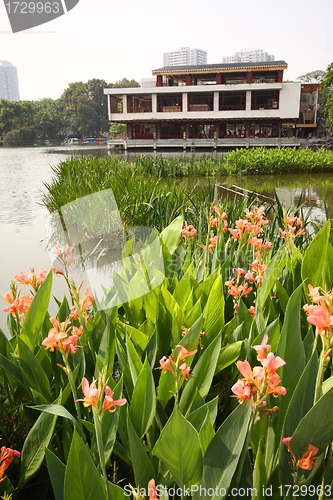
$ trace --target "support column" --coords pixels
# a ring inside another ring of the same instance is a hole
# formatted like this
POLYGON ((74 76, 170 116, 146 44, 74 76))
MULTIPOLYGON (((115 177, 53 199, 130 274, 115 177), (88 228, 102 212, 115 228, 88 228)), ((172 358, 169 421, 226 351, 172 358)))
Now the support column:
POLYGON ((217 73, 216 76, 216 84, 222 84, 222 75, 221 73, 217 73))
POLYGON ((251 84, 252 82, 252 72, 247 72, 247 84, 251 84))
POLYGON ((250 111, 251 109, 251 91, 246 91, 246 111, 250 111))
POLYGON ((279 70, 278 73, 278 79, 277 81, 281 83, 282 81, 283 83, 283 70, 279 70))
POLYGON ((157 75, 156 82, 156 87, 162 87, 163 85, 162 75, 157 75))
POLYGON ((157 132, 156 130, 157 134, 157 139, 160 139, 161 137, 161 124, 159 123, 156 124, 157 132))
POLYGON ((250 122, 247 121, 245 124, 246 130, 246 138, 247 140, 250 136, 250 122))
POLYGON ((153 114, 157 113, 157 94, 152 94, 152 112, 153 114))
POLYGON ((123 95, 123 113, 126 114, 127 114, 127 95, 123 95))
POLYGON ((219 110, 219 92, 214 92, 214 96, 213 109, 214 112, 218 112, 219 110))
POLYGON ((188 95, 185 91, 185 93, 182 93, 182 112, 185 113, 188 111, 188 95))
POLYGON ((186 76, 186 86, 190 86, 191 84, 191 76, 192 75, 188 74, 186 76))

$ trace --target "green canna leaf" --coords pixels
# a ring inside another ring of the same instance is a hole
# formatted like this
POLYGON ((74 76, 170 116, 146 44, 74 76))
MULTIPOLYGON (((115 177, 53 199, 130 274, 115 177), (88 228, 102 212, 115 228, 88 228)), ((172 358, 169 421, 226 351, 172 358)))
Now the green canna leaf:
POLYGON ((179 487, 195 485, 199 483, 202 475, 202 452, 198 433, 194 428, 183 416, 176 405, 172 414, 167 423, 163 429, 159 438, 153 449, 153 455, 157 456, 167 467, 170 471, 179 487))
POLYGON ((152 478, 156 479, 156 475, 152 464, 148 456, 144 446, 142 442, 139 438, 135 430, 131 420, 128 413, 127 416, 127 429, 131 455, 131 459, 133 468, 136 485, 140 485, 140 487, 147 488, 148 483, 152 478))
POLYGON ((68 458, 65 475, 64 488, 64 500, 89 500, 93 498, 100 500, 106 500, 106 492, 100 475, 97 470, 90 453, 88 449, 76 431, 75 429, 68 458))
MULTIPOLYGON (((237 407, 221 425, 211 442, 205 454, 204 459, 203 475, 200 485, 203 488, 213 488, 214 492, 210 498, 214 500, 223 499, 227 497, 227 492, 231 482, 241 454, 248 431, 249 424, 252 411, 249 404, 242 404, 237 407)), ((200 490, 193 493, 194 500, 200 500, 200 490)))
POLYGON ((144 435, 154 419, 156 408, 156 400, 154 379, 152 375, 150 365, 147 358, 139 375, 133 391, 129 413, 132 422, 136 432, 140 438, 144 435))
MULTIPOLYGON (((42 339, 41 338, 42 327, 46 316, 50 298, 52 282, 52 269, 46 277, 37 292, 29 308, 22 324, 20 337, 30 349, 33 352, 40 343, 42 339)), ((50 328, 52 326, 50 322, 50 328)))

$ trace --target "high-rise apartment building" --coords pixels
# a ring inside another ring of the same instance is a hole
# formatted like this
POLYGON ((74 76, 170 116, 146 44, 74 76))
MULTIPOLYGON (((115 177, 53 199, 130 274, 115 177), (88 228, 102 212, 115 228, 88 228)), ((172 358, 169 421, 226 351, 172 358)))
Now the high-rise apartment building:
POLYGON ((182 47, 177 50, 163 53, 163 66, 167 67, 168 66, 198 65, 203 64, 207 64, 207 52, 203 50, 194 48, 182 47))
POLYGON ((7 61, 0 61, 0 99, 3 99, 11 101, 20 101, 17 73, 17 68, 7 61))
POLYGON ((243 49, 237 52, 230 56, 222 57, 222 63, 226 64, 231 63, 240 63, 259 62, 275 61, 275 56, 266 52, 261 49, 256 49, 250 48, 252 49, 243 49))

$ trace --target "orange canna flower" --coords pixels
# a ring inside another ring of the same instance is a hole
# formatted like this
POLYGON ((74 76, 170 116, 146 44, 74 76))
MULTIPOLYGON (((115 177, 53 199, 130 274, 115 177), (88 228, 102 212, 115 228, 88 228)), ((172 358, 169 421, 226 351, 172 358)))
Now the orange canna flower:
POLYGON ((318 448, 310 443, 308 445, 308 450, 299 461, 298 464, 299 467, 307 470, 311 470, 313 468, 313 464, 314 465, 320 466, 317 464, 316 465, 314 461, 317 457, 313 456, 316 455, 318 451, 318 448))
POLYGON ((116 411, 116 406, 122 406, 128 401, 124 398, 119 400, 113 400, 113 393, 112 389, 108 386, 106 386, 105 389, 106 395, 103 404, 103 413, 106 409, 107 410, 112 413, 116 411))
POLYGON ((261 359, 261 363, 271 374, 275 372, 278 368, 286 364, 286 363, 283 359, 278 356, 276 358, 273 353, 269 353, 266 359, 261 359))
POLYGON ((182 229, 181 233, 185 240, 189 238, 194 236, 197 232, 193 225, 187 225, 187 224, 186 220, 184 223, 186 228, 182 229))
POLYGON ((165 356, 163 356, 160 361, 160 367, 159 367, 155 369, 161 369, 164 374, 167 370, 171 372, 171 373, 175 373, 174 372, 170 364, 170 359, 165 356))
POLYGON ((156 480, 152 479, 148 482, 148 490, 149 500, 158 500, 157 495, 156 487, 155 485, 155 481, 156 480))
POLYGON ((1 448, 0 461, 1 462, 0 469, 0 482, 4 480, 3 475, 5 471, 9 466, 14 456, 20 457, 20 452, 11 449, 4 446, 1 448))
POLYGON ((307 319, 309 323, 317 327, 318 329, 318 334, 323 335, 325 332, 325 330, 330 331, 333 324, 333 316, 329 316, 328 312, 321 306, 315 306, 311 308, 310 314, 307 319))
POLYGON ((182 371, 181 372, 180 379, 184 376, 187 381, 190 377, 190 367, 185 363, 184 363, 179 367, 182 371))
POLYGON ((260 361, 266 358, 266 349, 268 352, 271 348, 271 345, 266 344, 268 340, 268 336, 269 335, 265 334, 262 341, 260 345, 252 346, 257 352, 257 359, 260 361))
POLYGON ((89 384, 88 380, 84 377, 82 379, 82 390, 84 395, 84 399, 79 399, 75 401, 83 401, 83 405, 86 407, 90 406, 94 406, 97 410, 97 406, 96 397, 98 397, 100 393, 100 392, 96 387, 96 380, 92 380, 94 381, 89 385, 89 384))
POLYGON ((176 345, 176 347, 180 347, 180 351, 178 355, 178 361, 182 361, 186 359, 186 357, 193 355, 197 352, 197 349, 193 351, 189 352, 187 349, 180 345, 176 345))

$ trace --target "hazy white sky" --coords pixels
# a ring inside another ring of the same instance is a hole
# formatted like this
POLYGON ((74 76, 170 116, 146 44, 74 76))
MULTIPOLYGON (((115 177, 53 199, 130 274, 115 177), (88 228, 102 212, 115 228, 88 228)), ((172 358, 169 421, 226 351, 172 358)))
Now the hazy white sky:
POLYGON ((4 3, 0 1, 0 60, 7 60, 17 67, 21 100, 34 100, 45 97, 58 98, 70 82, 81 81, 85 82, 92 78, 101 78, 111 83, 123 78, 140 80, 151 76, 151 71, 163 65, 162 52, 185 46, 207 50, 209 63, 219 63, 223 55, 229 55, 243 48, 260 48, 275 55, 276 60, 281 59, 288 63, 285 79, 295 80, 299 75, 318 69, 325 70, 333 60, 333 0, 169 0, 165 1, 147 0, 80 0, 77 6, 66 14, 48 23, 21 33, 12 34, 4 3))

